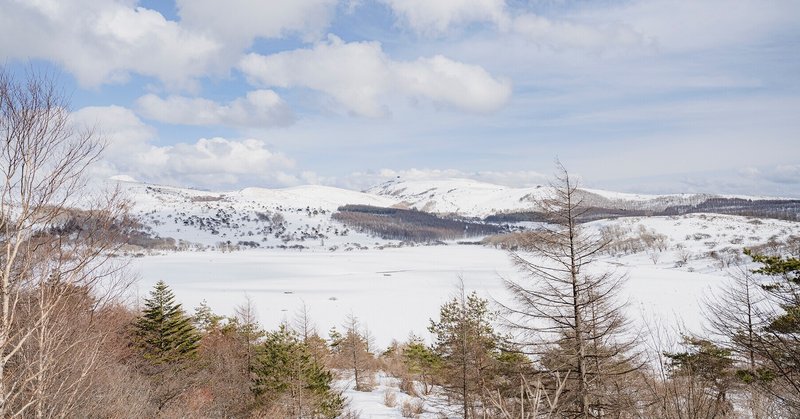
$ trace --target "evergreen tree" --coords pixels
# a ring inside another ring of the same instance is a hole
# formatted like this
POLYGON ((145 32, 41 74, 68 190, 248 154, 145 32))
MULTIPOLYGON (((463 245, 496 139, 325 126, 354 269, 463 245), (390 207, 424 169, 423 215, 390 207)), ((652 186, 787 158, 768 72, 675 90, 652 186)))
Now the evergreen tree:
POLYGON ((196 329, 205 334, 209 333, 214 330, 219 329, 222 321, 225 317, 213 313, 210 307, 204 299, 196 309, 195 307, 195 312, 191 319, 196 329))
POLYGON ((431 320, 429 331, 435 335, 434 353, 441 359, 443 387, 461 402, 461 412, 464 418, 479 417, 478 408, 487 404, 481 398, 494 373, 497 337, 490 323, 495 316, 488 310, 488 301, 479 297, 474 291, 466 296, 462 287, 458 295, 440 308, 440 318, 438 322, 431 320))
POLYGON ((678 352, 664 352, 667 361, 665 366, 671 378, 676 384, 673 388, 677 389, 668 392, 670 398, 679 402, 672 403, 672 408, 678 416, 707 417, 726 417, 732 413, 733 405, 727 398, 735 383, 735 375, 734 360, 731 356, 731 351, 718 346, 707 340, 685 336, 682 343, 686 350, 678 352))
POLYGON ((441 360, 435 352, 425 344, 423 340, 419 337, 412 335, 402 351, 403 360, 407 367, 410 374, 423 384, 426 396, 432 389, 433 381, 433 377, 441 371, 441 360))
POLYGON ((200 335, 193 325, 190 317, 185 314, 180 304, 175 303, 174 295, 163 281, 159 281, 154 287, 150 294, 150 298, 145 299, 145 308, 134 324, 136 341, 145 358, 155 364, 159 364, 179 362, 195 356, 199 345, 200 335))
POLYGON ((286 417, 336 417, 343 409, 344 401, 340 394, 331 388, 333 377, 332 373, 315 361, 307 347, 294 332, 289 330, 284 324, 278 330, 267 334, 264 343, 259 346, 254 364, 254 378, 253 392, 263 401, 268 412, 286 417))
POLYGON ((753 271, 753 273, 765 275, 775 279, 761 285, 768 301, 772 303, 770 307, 758 307, 756 315, 760 320, 759 324, 764 325, 757 332, 752 342, 752 350, 759 363, 769 372, 765 378, 761 377, 770 393, 777 397, 790 416, 800 415, 800 258, 759 255, 745 249, 745 254, 752 257, 753 261, 761 263, 762 267, 753 271))

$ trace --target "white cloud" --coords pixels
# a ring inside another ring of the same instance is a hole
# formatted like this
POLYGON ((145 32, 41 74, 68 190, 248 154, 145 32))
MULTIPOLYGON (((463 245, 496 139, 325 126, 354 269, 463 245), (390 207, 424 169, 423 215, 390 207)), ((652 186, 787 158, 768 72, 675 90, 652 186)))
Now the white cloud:
POLYGON ((283 126, 291 124, 294 118, 291 110, 283 100, 273 90, 257 90, 248 92, 245 97, 236 99, 226 104, 220 104, 204 98, 192 98, 181 96, 170 96, 165 99, 153 94, 148 94, 139 98, 137 102, 139 111, 144 117, 166 123, 203 126, 218 125, 238 127, 260 127, 283 126))
POLYGON ((237 45, 247 46, 256 37, 278 38, 291 34, 299 34, 306 37, 317 37, 323 34, 333 16, 337 0, 307 0, 273 1, 228 0, 224 2, 213 0, 176 0, 177 5, 182 24, 197 30, 207 31, 237 45))
POLYGON ((800 184, 800 164, 787 164, 783 165, 779 165, 764 175, 765 179, 774 183, 787 184, 800 184))
POLYGON ((141 121, 131 110, 117 106, 84 108, 72 114, 73 122, 79 126, 96 127, 108 144, 102 159, 92 170, 93 175, 106 177, 115 176, 128 176, 142 181, 209 188, 237 187, 245 184, 254 185, 287 186, 303 182, 292 173, 295 164, 293 160, 281 153, 270 150, 264 141, 255 139, 202 138, 190 143, 186 142, 163 146, 157 146, 152 143, 156 140, 156 131, 141 121))
POLYGON ((131 1, 97 0, 46 0, 25 2, 2 0, 0 4, 0 56, 26 60, 36 58, 48 60, 58 63, 75 76, 83 86, 94 86, 105 83, 123 81, 132 73, 155 77, 173 87, 194 88, 194 78, 207 74, 222 46, 213 39, 184 29, 175 22, 166 20, 159 12, 134 6, 131 1))
POLYGON ((760 0, 712 0, 677 2, 670 0, 639 0, 615 4, 610 7, 589 7, 576 14, 575 18, 585 22, 624 22, 626 26, 641 34, 665 51, 676 52, 698 51, 713 48, 739 46, 757 41, 771 34, 778 34, 785 28, 796 25, 797 17, 800 12, 800 3, 793 0, 776 0, 767 2, 760 0))
POLYGON ((145 156, 149 164, 147 168, 150 174, 145 173, 138 176, 140 179, 146 176, 157 179, 162 182, 208 187, 237 186, 241 184, 268 185, 296 183, 295 177, 285 172, 294 167, 294 162, 283 154, 268 150, 264 141, 255 139, 233 140, 216 137, 211 139, 202 138, 193 143, 180 143, 170 146, 152 148, 145 156))
POLYGON ((634 47, 650 44, 645 37, 628 26, 620 24, 591 24, 572 22, 564 20, 553 20, 533 14, 523 14, 513 19, 512 31, 523 36, 530 41, 539 45, 557 49, 575 48, 590 49, 604 49, 622 47, 634 47))
POLYGON ((395 15, 408 26, 417 33, 430 35, 443 34, 453 27, 473 23, 490 23, 502 26, 508 19, 505 9, 505 0, 500 0, 380 0, 391 8, 395 15))
POLYGON ((148 145, 156 136, 156 130, 143 122, 129 109, 119 106, 108 106, 106 107, 85 107, 71 114, 72 122, 78 126, 95 130, 107 144, 104 154, 108 158, 114 159, 129 156, 134 156, 148 149, 148 145))
POLYGON ((312 49, 301 49, 265 56, 252 53, 241 60, 240 67, 252 83, 265 86, 294 87, 304 87, 323 92, 331 97, 350 111, 360 115, 376 117, 386 114, 386 103, 396 96, 414 99, 425 99, 471 112, 485 112, 497 109, 507 102, 511 93, 510 82, 493 77, 481 67, 462 63, 440 56, 418 59, 414 61, 394 61, 385 54, 379 42, 360 42, 346 43, 331 34, 326 42, 316 43, 312 49))
POLYGON ((458 178, 463 179, 469 179, 494 184, 513 187, 526 187, 544 184, 549 180, 549 176, 535 171, 466 171, 455 169, 420 169, 412 168, 403 170, 383 169, 377 171, 361 172, 355 172, 340 178, 317 178, 317 182, 335 185, 346 188, 357 190, 364 190, 390 180, 398 179, 407 180, 433 180, 458 178))

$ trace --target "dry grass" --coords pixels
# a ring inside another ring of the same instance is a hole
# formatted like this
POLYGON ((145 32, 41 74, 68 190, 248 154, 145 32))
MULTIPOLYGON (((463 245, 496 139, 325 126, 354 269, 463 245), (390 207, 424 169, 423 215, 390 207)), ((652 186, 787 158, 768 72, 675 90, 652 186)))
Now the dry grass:
POLYGON ((394 390, 388 389, 384 394, 384 405, 391 408, 395 407, 397 404, 397 394, 394 390))
POLYGON ((402 417, 407 418, 415 418, 422 414, 424 410, 423 402, 419 400, 415 400, 407 399, 402 404, 401 409, 401 413, 402 417))

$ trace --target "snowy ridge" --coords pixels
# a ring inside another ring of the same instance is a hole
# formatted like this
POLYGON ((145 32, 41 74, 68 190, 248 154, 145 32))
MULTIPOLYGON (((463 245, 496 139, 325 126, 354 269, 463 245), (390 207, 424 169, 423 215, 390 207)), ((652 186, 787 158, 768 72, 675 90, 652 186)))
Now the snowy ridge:
MULTIPOLYGON (((446 179, 429 181, 391 181, 362 192, 325 186, 311 185, 277 189, 251 188, 227 192, 204 191, 118 180, 118 184, 127 192, 134 205, 134 211, 155 236, 185 242, 183 248, 189 243, 217 247, 222 244, 247 246, 251 248, 288 248, 333 250, 398 245, 397 241, 381 239, 366 233, 354 231, 330 217, 343 205, 365 205, 379 207, 411 208, 432 213, 482 218, 496 214, 535 211, 536 201, 549 195, 552 190, 547 186, 514 188, 463 179, 446 179)), ((594 219, 620 214, 629 215, 646 215, 669 208, 696 205, 721 196, 693 194, 665 195, 639 195, 587 189, 578 191, 587 205, 609 211, 594 219)), ((732 224, 744 223, 744 216, 725 219, 732 224)), ((749 197, 735 197, 742 199, 758 199, 749 197)))
MULTIPOLYGON (((464 179, 446 179, 442 180, 407 181, 393 180, 367 190, 366 192, 399 200, 406 206, 429 212, 449 214, 483 218, 493 214, 533 211, 537 200, 549 195, 552 189, 548 186, 539 186, 523 188, 508 187, 464 179)), ((657 195, 635 194, 580 188, 579 192, 586 205, 601 208, 635 211, 663 211, 670 207, 700 204, 713 198, 734 198, 754 201, 771 199, 782 200, 777 198, 704 194, 677 194, 657 195)))
POLYGON ((224 194, 233 200, 237 197, 247 200, 269 203, 281 203, 285 205, 298 207, 313 206, 327 209, 332 211, 341 206, 349 204, 367 205, 383 207, 388 207, 398 204, 396 200, 386 197, 332 187, 316 185, 307 185, 281 189, 248 188, 235 192, 224 194))
MULTIPOLYGON (((537 200, 549 195, 552 189, 548 186, 539 186, 524 188, 514 188, 462 179, 448 179, 429 181, 391 181, 370 189, 366 191, 381 196, 387 196, 400 200, 405 205, 425 211, 439 213, 453 213, 465 216, 482 218, 493 214, 532 211, 537 200)), ((686 194, 666 195, 647 195, 623 193, 589 189, 579 189, 586 205, 607 208, 661 210, 673 205, 701 203, 713 195, 686 194)))
POLYGON ((375 244, 376 240, 365 234, 352 231, 345 226, 331 219, 331 215, 341 205, 356 204, 386 207, 394 205, 397 201, 389 198, 324 186, 304 186, 280 189, 249 188, 230 192, 214 192, 130 182, 119 182, 133 203, 133 211, 154 236, 174 239, 179 249, 206 247, 218 247, 223 244, 248 248, 286 248, 351 249, 362 248, 365 243, 375 244))

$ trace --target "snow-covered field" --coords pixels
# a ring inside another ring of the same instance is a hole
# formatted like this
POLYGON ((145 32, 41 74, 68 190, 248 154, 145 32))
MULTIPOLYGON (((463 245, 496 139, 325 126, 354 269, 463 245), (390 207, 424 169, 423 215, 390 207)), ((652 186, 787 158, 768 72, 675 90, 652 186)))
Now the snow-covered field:
MULTIPOLYGON (((392 339, 404 340, 410 332, 429 339, 427 328, 430 318, 438 316, 439 306, 453 296, 461 278, 467 290, 474 290, 486 297, 503 301, 507 296, 501 279, 523 280, 506 252, 488 247, 450 244, 446 246, 432 246, 346 252, 300 251, 286 250, 253 250, 225 253, 215 251, 195 252, 174 252, 134 259, 141 278, 137 283, 139 296, 144 297, 159 278, 167 281, 180 301, 190 310, 204 300, 218 313, 228 315, 249 296, 256 307, 261 324, 265 329, 274 329, 283 321, 291 322, 298 310, 306 304, 321 335, 326 336, 332 326, 340 327, 348 313, 358 316, 374 337, 377 349, 388 346, 392 339)), ((627 313, 635 330, 666 326, 669 330, 660 330, 676 337, 678 326, 698 331, 701 325, 700 300, 724 283, 725 271, 713 266, 715 261, 705 258, 698 258, 679 268, 675 267, 675 258, 666 250, 663 259, 656 263, 640 254, 618 257, 606 257, 597 262, 597 269, 612 269, 629 277, 621 296, 629 301, 627 313)), ((434 395, 423 400, 398 391, 398 380, 379 372, 376 376, 376 387, 370 392, 355 391, 346 376, 337 383, 349 401, 349 408, 364 418, 400 418, 403 402, 423 404, 424 412, 419 418, 448 417, 434 395), (395 406, 387 406, 384 399, 387 392, 394 394, 397 400, 395 406)))
MULTIPOLYGON (((502 278, 519 280, 523 277, 512 265, 505 251, 477 246, 450 245, 333 253, 272 250, 254 250, 229 253, 211 252, 180 252, 136 259, 135 265, 141 276, 138 286, 138 295, 143 298, 158 279, 165 279, 188 310, 205 300, 216 312, 228 315, 249 296, 255 304, 262 324, 267 329, 275 328, 281 321, 291 321, 303 304, 307 306, 321 334, 326 335, 331 326, 340 326, 348 314, 354 314, 366 324, 380 348, 388 345, 392 339, 404 340, 410 332, 426 336, 429 319, 438 315, 438 308, 453 295, 461 278, 467 290, 475 290, 487 298, 506 299, 502 278)), ((669 262, 654 264, 648 261, 639 265, 618 266, 625 261, 611 258, 601 263, 629 276, 623 297, 630 298, 629 315, 641 327, 655 317, 673 324, 678 317, 689 327, 697 327, 700 321, 698 300, 704 292, 710 292, 722 282, 724 272, 702 273, 676 268, 669 262)))
MULTIPOLYGON (((282 322, 292 322, 304 305, 323 338, 334 325, 341 330, 347 315, 355 315, 368 329, 379 349, 388 346, 393 339, 404 340, 412 333, 430 340, 427 330, 431 318, 437 318, 440 306, 454 296, 461 281, 467 291, 475 291, 485 298, 502 302, 509 300, 502 279, 526 282, 525 276, 513 266, 507 251, 479 245, 410 245, 351 230, 331 217, 338 207, 347 204, 411 207, 437 212, 455 212, 470 216, 482 216, 500 211, 525 210, 545 188, 516 189, 461 180, 417 182, 391 182, 363 193, 316 186, 271 190, 255 188, 232 192, 208 192, 139 184, 127 184, 141 219, 154 235, 173 238, 179 250, 134 250, 144 256, 132 260, 140 278, 134 291, 140 302, 158 280, 166 281, 189 313, 204 299, 217 314, 232 316, 236 307, 251 299, 263 328, 273 330, 282 322), (247 250, 219 251, 232 248, 247 250)), ((710 214, 692 214, 677 216, 604 219, 585 224, 587 233, 614 239, 613 251, 603 254, 590 270, 612 270, 628 279, 619 297, 626 300, 633 333, 656 329, 673 342, 681 331, 702 331, 701 299, 714 294, 725 281, 729 269, 742 260, 742 248, 766 245, 783 246, 800 243, 800 223, 772 219, 710 214)), ((398 406, 387 407, 383 398, 386 391, 395 391, 397 384, 392 377, 378 376, 376 391, 364 393, 349 389, 346 378, 338 383, 363 417, 399 417, 400 405, 408 396, 398 392, 398 406)), ((589 198, 604 205, 619 204, 619 208, 659 207, 706 198, 698 195, 644 196, 586 190, 589 198)), ((437 409, 425 400, 426 417, 437 417, 437 409)), ((518 227, 525 229, 542 227, 534 223, 521 223, 518 227)))

